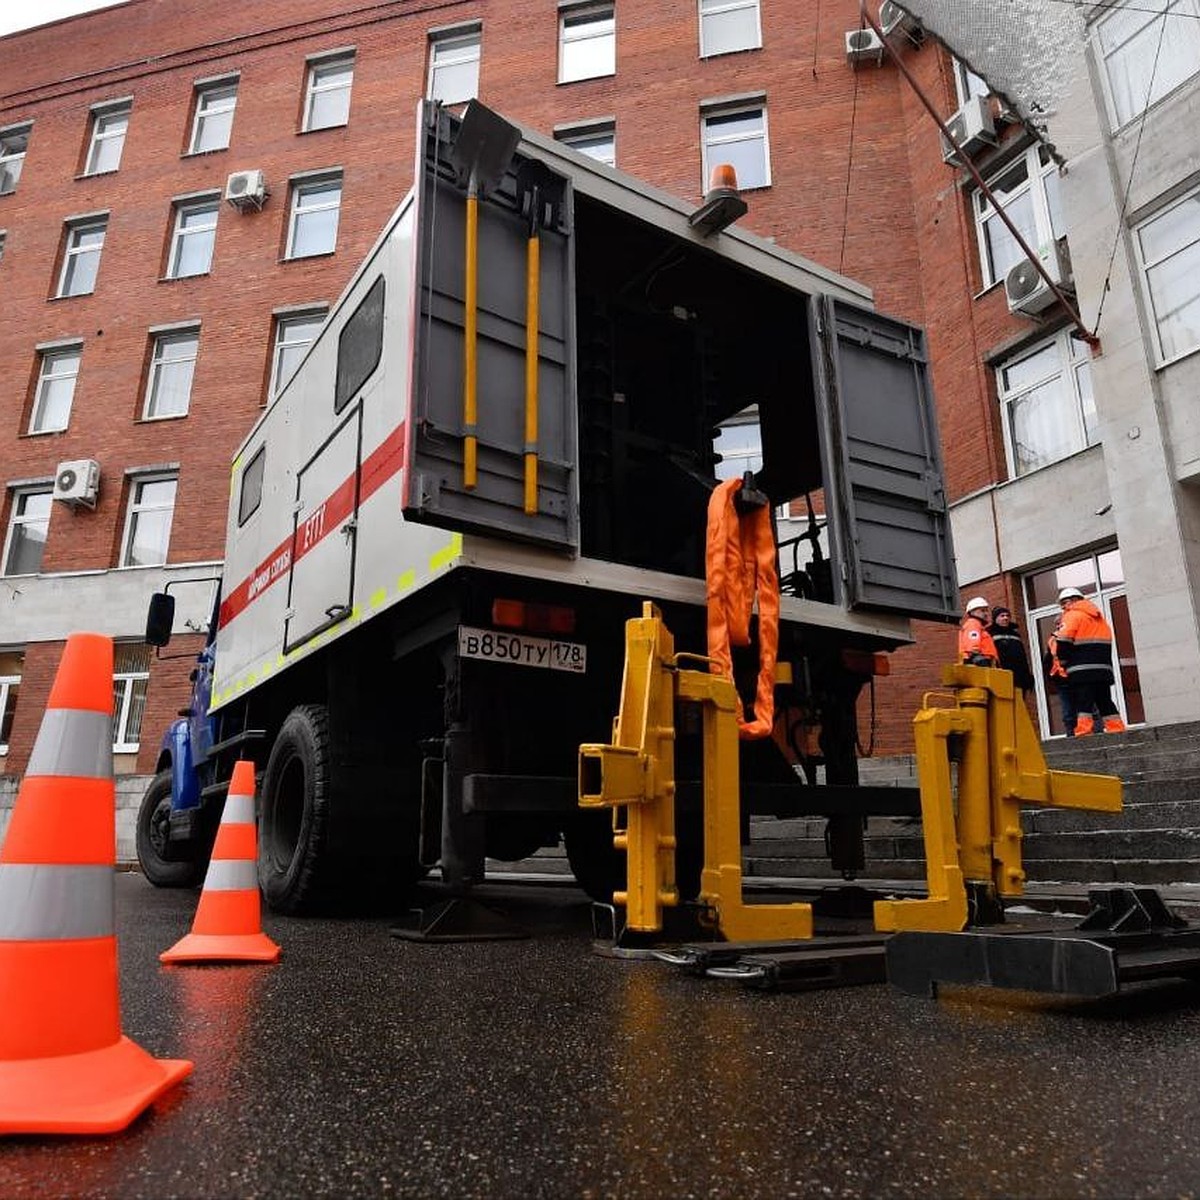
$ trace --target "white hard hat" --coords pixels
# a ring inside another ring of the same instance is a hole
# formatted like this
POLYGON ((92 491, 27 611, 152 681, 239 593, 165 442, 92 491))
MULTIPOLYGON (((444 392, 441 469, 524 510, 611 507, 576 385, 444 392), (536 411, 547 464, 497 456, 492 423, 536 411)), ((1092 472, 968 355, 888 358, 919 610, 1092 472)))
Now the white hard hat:
POLYGON ((981 608, 986 610, 990 609, 989 601, 982 597, 978 596, 967 602, 964 611, 968 613, 981 608))
POLYGON ((1058 595, 1058 601, 1060 604, 1064 601, 1070 599, 1084 599, 1082 591, 1074 587, 1066 587, 1061 589, 1058 595))

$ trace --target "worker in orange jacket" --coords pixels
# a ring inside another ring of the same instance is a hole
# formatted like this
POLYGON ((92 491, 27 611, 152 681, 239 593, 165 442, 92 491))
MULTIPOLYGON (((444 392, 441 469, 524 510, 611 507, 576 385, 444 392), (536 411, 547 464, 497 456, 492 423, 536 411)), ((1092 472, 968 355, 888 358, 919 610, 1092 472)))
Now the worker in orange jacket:
POLYGON ((1074 734, 1078 737, 1092 734, 1095 727, 1093 710, 1102 718, 1104 731, 1108 733, 1122 732, 1126 727, 1110 694, 1114 679, 1112 663, 1113 633, 1097 607, 1076 588, 1068 587, 1060 591, 1058 599, 1063 615, 1054 633, 1057 657, 1066 672, 1066 682, 1076 714, 1074 734))
POLYGON ((992 667, 999 666, 999 656, 988 627, 990 619, 990 605, 984 597, 975 597, 966 604, 964 617, 961 622, 958 642, 959 660, 962 664, 992 667))

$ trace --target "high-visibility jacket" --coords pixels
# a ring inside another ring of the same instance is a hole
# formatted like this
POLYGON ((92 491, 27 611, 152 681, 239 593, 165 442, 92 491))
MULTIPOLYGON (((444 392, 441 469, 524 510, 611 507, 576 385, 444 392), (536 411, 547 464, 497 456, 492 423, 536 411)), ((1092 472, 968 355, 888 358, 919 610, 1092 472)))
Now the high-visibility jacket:
POLYGON ((1109 685, 1113 684, 1112 651, 1113 636, 1111 629, 1096 606, 1086 599, 1076 599, 1065 611, 1055 633, 1058 658, 1066 670, 1069 683, 1091 683, 1109 685))
POLYGON ((961 622, 958 643, 960 662, 969 663, 974 656, 982 656, 991 660, 990 665, 998 665, 999 659, 996 647, 985 623, 969 614, 961 622))

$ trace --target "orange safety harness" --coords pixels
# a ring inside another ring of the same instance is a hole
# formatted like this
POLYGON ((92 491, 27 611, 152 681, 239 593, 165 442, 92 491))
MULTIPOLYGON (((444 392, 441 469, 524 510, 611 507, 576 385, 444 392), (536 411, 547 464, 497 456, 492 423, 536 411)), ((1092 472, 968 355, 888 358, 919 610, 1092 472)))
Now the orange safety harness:
POLYGON ((754 705, 755 719, 747 723, 739 696, 737 712, 740 737, 749 740, 770 736, 774 721, 774 695, 780 604, 780 596, 775 544, 769 506, 764 505, 739 515, 734 500, 742 485, 741 478, 721 482, 710 497, 707 521, 706 558, 708 655, 712 661, 712 671, 733 680, 731 646, 750 645, 750 619, 756 592, 759 611, 759 674, 754 705))

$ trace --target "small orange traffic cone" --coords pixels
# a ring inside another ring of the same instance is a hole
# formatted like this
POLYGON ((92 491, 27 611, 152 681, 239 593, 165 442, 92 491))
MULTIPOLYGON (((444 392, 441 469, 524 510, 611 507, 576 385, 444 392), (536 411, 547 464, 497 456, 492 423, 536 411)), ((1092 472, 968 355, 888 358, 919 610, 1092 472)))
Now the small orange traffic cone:
POLYGON ((257 856, 254 792, 254 768, 252 762, 240 760, 235 765, 193 926, 192 931, 159 957, 165 963, 240 961, 277 962, 282 949, 261 931, 261 906, 256 864, 257 856))
POLYGON ((112 774, 112 698, 113 646, 110 638, 86 633, 69 636, 0 854, 0 1134, 47 1133, 106 1133, 120 1130, 193 1069, 191 1061, 157 1060, 121 1033, 115 917, 115 792, 112 774))

